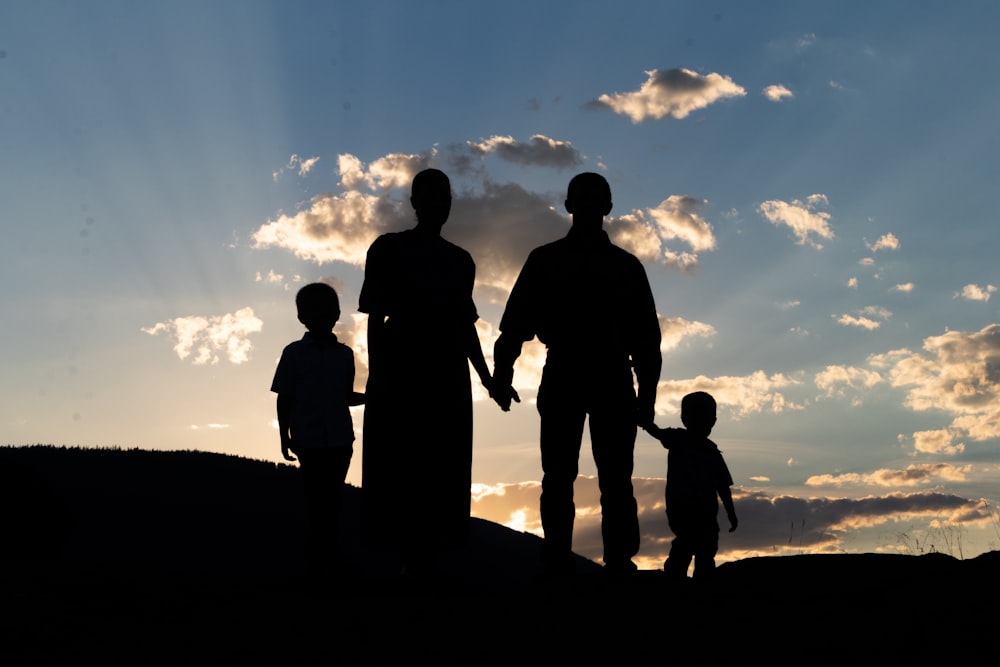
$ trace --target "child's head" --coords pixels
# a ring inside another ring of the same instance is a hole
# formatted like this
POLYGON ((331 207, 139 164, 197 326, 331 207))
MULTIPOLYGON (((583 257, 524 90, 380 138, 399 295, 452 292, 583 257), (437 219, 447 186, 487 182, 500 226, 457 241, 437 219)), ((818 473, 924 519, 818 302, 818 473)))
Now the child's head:
POLYGON ((299 321, 312 332, 319 334, 330 333, 340 316, 339 298, 334 288, 325 283, 310 283, 301 288, 296 295, 296 304, 299 321))
POLYGON ((700 391, 687 394, 683 397, 681 407, 681 421, 689 431, 706 438, 711 432, 717 418, 717 405, 715 399, 706 392, 700 391))

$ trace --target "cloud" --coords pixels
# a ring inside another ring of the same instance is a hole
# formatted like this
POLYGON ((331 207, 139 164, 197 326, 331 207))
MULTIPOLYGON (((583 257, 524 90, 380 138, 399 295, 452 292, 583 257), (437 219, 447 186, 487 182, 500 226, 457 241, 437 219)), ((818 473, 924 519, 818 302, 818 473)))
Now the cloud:
POLYGON ((696 252, 712 250, 716 247, 716 241, 710 224, 700 217, 699 212, 705 202, 688 196, 672 195, 648 212, 656 223, 662 237, 667 240, 679 239, 687 244, 696 252))
POLYGON ((957 444, 953 443, 954 435, 951 431, 944 429, 938 429, 934 430, 913 432, 914 444, 914 448, 917 452, 930 454, 951 456, 959 454, 965 450, 965 446, 962 442, 957 444))
POLYGON ((976 332, 951 331, 941 335, 924 339, 922 354, 903 349, 870 357, 869 362, 873 367, 886 369, 892 386, 908 389, 904 405, 915 411, 943 411, 954 416, 949 428, 958 433, 964 433, 974 440, 979 441, 1000 437, 1000 324, 991 324, 976 332))
MULTIPOLYGON (((341 192, 318 194, 296 213, 283 213, 261 225, 250 237, 256 249, 281 248, 304 260, 319 264, 339 262, 362 268, 369 246, 380 234, 412 227, 415 221, 407 195, 413 175, 436 161, 463 165, 451 178, 454 192, 451 214, 442 235, 469 251, 477 263, 476 299, 502 304, 531 249, 563 237, 571 224, 555 195, 530 192, 517 183, 495 183, 486 171, 467 164, 471 144, 454 144, 441 151, 436 148, 419 154, 394 153, 366 164, 354 155, 338 155, 341 192)), ((697 264, 697 253, 716 247, 711 225, 700 216, 701 200, 672 194, 656 208, 606 219, 605 227, 613 241, 646 262, 660 262, 686 271, 697 264), (694 252, 670 250, 663 243, 677 241, 690 245, 694 252)), ((506 137, 495 137, 475 145, 475 150, 495 152, 512 160, 558 167, 574 163, 580 156, 569 144, 536 135, 529 144, 521 144, 506 137)))
POLYGON ((815 385, 828 396, 843 396, 847 388, 857 390, 870 388, 884 381, 882 377, 878 372, 854 367, 830 365, 814 376, 815 385))
POLYGON ((915 284, 911 282, 906 283, 902 283, 898 284, 893 287, 893 291, 897 291, 907 293, 912 292, 915 288, 915 284))
POLYGON ((661 414, 679 414, 681 399, 688 393, 696 391, 706 391, 714 396, 719 406, 729 406, 736 418, 765 410, 778 414, 786 409, 800 409, 799 405, 789 402, 779 390, 801 383, 780 373, 769 376, 761 370, 746 376, 723 376, 712 378, 701 376, 691 379, 660 382, 657 390, 656 413, 661 414))
POLYGON ((634 124, 650 119, 661 119, 668 116, 678 119, 686 118, 692 111, 701 109, 721 99, 746 95, 745 89, 734 83, 730 77, 714 73, 702 76, 691 70, 680 68, 665 70, 646 70, 647 78, 638 91, 623 93, 603 94, 589 106, 610 108, 615 112, 629 117, 634 124))
POLYGON ((760 204, 757 209, 768 221, 777 226, 784 225, 791 229, 798 240, 798 245, 808 244, 818 249, 822 249, 823 245, 813 239, 813 236, 828 240, 834 237, 830 224, 830 213, 814 210, 819 206, 828 204, 827 196, 820 194, 814 194, 807 197, 805 202, 794 200, 790 203, 779 200, 769 200, 760 204))
POLYGON ((845 326, 851 326, 873 330, 879 328, 881 323, 866 317, 858 317, 847 314, 843 314, 839 316, 833 315, 837 320, 838 324, 845 326))
POLYGON ((686 272, 697 266, 699 252, 715 250, 716 242, 711 225, 700 216, 700 210, 705 202, 689 196, 671 195, 656 207, 644 211, 636 210, 620 216, 607 218, 605 227, 612 241, 635 255, 642 261, 651 262, 657 261, 686 272), (690 246, 691 251, 676 251, 664 245, 672 241, 679 241, 690 246))
POLYGON ((303 159, 294 153, 290 158, 287 164, 272 173, 273 180, 277 182, 286 170, 296 170, 299 176, 304 176, 308 174, 321 158, 314 157, 303 159))
POLYGON ((964 286, 961 292, 954 294, 956 298, 960 297, 967 300, 988 302, 991 294, 997 290, 997 286, 989 285, 983 287, 973 284, 969 284, 964 286))
POLYGON ((247 307, 230 314, 209 317, 197 316, 179 317, 140 330, 151 335, 165 334, 175 339, 176 343, 173 349, 182 361, 191 357, 194 365, 217 365, 222 357, 234 364, 241 364, 250 360, 252 346, 249 336, 262 330, 263 322, 256 317, 252 308, 247 307))
POLYGON ((583 162, 583 158, 570 142, 558 141, 536 133, 527 143, 517 141, 509 136, 495 136, 480 142, 467 142, 468 146, 477 154, 482 155, 494 153, 503 160, 516 164, 546 166, 561 169, 578 165, 583 162))
POLYGON ((875 252, 886 249, 895 250, 899 249, 900 243, 898 239, 891 233, 887 233, 879 238, 875 243, 866 243, 866 245, 870 251, 875 252))
POLYGON ((782 85, 769 85, 763 89, 762 94, 769 100, 773 102, 779 102, 786 98, 794 98, 794 93, 786 87, 782 85))
POLYGON ((251 235, 255 249, 274 247, 286 249, 299 258, 321 264, 336 261, 340 261, 362 267, 368 248, 378 235, 392 229, 399 229, 413 214, 405 211, 401 202, 353 191, 349 191, 338 195, 325 194, 313 197, 307 208, 292 215, 281 215, 263 225, 251 235))
POLYGON ((944 480, 950 482, 960 482, 965 480, 971 466, 956 466, 944 463, 916 464, 908 466, 904 469, 880 469, 870 473, 850 473, 834 475, 828 474, 810 476, 804 483, 808 486, 829 486, 858 485, 882 487, 911 487, 930 483, 936 480, 944 480))
POLYGON ((716 329, 708 324, 695 321, 689 321, 679 317, 672 318, 659 315, 661 334, 661 352, 667 352, 678 347, 684 339, 695 336, 706 338, 716 335, 716 329))

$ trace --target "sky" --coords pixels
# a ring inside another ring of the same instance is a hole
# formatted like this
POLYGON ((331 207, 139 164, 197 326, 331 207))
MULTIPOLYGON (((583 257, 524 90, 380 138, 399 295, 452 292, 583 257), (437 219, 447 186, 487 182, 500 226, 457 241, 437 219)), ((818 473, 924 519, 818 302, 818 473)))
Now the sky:
MULTIPOLYGON (((443 236, 470 251, 477 265, 478 330, 489 362, 506 296, 529 250, 566 234, 565 188, 576 172, 599 171, 610 183, 615 204, 604 225, 612 240, 644 261, 664 333, 656 423, 679 427, 679 400, 687 391, 709 390, 720 403, 714 437, 732 470, 739 529, 721 536, 720 560, 779 554, 941 551, 965 558, 1000 547, 1000 276, 995 202, 1000 106, 1000 5, 988 1, 554 2, 252 2, 0 0, 0 308, 0 443, 217 451, 268 461, 281 461, 270 383, 282 347, 303 334, 292 302, 299 286, 322 279, 339 289, 343 313, 335 333, 355 350, 359 392, 368 374, 364 316, 356 311, 367 247, 379 234, 413 226, 408 187, 414 173, 432 165, 450 174, 455 200, 443 236)), ((538 419, 533 403, 545 350, 535 342, 525 347, 514 377, 523 402, 503 414, 475 382, 474 515, 540 534, 538 419)), ((639 565, 657 568, 670 545, 662 498, 667 452, 641 432, 635 446, 635 482, 643 534, 639 565)), ((597 560, 601 552, 595 466, 584 442, 574 549, 597 560)), ((610 314, 600 303, 578 317, 581 330, 608 327, 610 314)), ((361 410, 353 409, 358 438, 348 481, 361 485, 361 410)))

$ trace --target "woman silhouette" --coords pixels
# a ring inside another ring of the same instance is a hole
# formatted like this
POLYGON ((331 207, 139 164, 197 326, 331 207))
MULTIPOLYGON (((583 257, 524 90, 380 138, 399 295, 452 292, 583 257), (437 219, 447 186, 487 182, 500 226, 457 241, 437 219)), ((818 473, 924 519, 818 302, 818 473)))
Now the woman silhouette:
POLYGON ((381 235, 369 248, 358 310, 368 314, 369 377, 366 390, 362 466, 362 532, 366 547, 403 554, 406 572, 416 576, 434 572, 434 553, 462 547, 467 542, 470 507, 472 444, 472 409, 469 361, 488 390, 493 385, 474 326, 478 316, 472 295, 476 267, 469 253, 441 237, 441 229, 448 218, 452 201, 449 177, 437 169, 426 169, 413 178, 410 200, 418 221, 413 229, 381 235))

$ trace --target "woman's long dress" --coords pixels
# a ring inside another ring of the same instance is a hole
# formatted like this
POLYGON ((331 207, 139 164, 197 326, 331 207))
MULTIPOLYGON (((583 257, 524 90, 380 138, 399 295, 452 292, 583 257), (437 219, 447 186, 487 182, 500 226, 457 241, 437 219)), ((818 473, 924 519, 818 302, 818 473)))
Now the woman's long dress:
POLYGON ((440 237, 411 230, 379 236, 369 249, 358 309, 372 317, 386 317, 384 341, 374 352, 370 349, 363 438, 362 477, 362 534, 368 548, 395 551, 434 551, 461 547, 467 541, 470 507, 472 444, 472 415, 470 369, 467 355, 469 329, 478 317, 472 295, 476 267, 469 253, 440 237))

